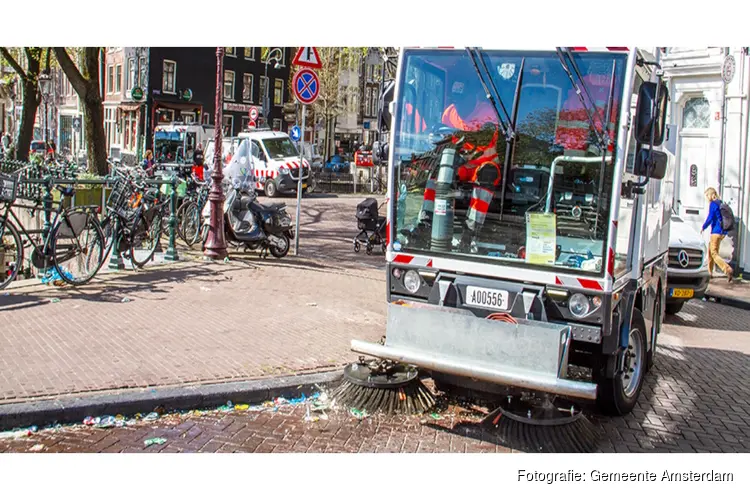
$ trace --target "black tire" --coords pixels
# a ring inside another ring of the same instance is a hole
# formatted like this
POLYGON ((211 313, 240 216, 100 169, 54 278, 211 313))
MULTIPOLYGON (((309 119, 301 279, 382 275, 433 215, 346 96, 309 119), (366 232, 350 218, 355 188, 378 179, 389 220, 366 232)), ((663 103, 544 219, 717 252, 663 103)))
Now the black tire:
POLYGON ((0 289, 5 288, 16 279, 20 268, 23 262, 23 246, 21 238, 17 230, 9 220, 5 220, 4 228, 0 237, 0 247, 4 262, 5 272, 0 277, 0 289), (13 265, 10 269, 6 268, 9 264, 13 265))
POLYGON ((367 243, 366 248, 366 254, 368 255, 372 255, 373 246, 369 243, 367 243))
POLYGON ((272 255, 276 258, 281 258, 285 257, 288 253, 290 248, 290 239, 286 234, 281 235, 275 236, 285 242, 285 247, 281 249, 275 246, 270 246, 269 250, 272 255))
POLYGON ((142 215, 137 220, 133 227, 130 238, 130 260, 137 268, 142 268, 152 259, 158 245, 162 230, 163 212, 156 213, 150 226, 142 215), (142 248, 141 243, 145 243, 149 246, 142 248), (136 258, 136 251, 139 252, 136 258))
POLYGON ((185 214, 187 207, 193 202, 187 201, 179 206, 176 213, 177 222, 176 229, 176 237, 186 241, 183 230, 185 214))
POLYGON ((64 223, 62 219, 54 229, 50 251, 53 257, 53 265, 58 274, 67 283, 75 286, 87 284, 98 272, 104 261, 106 242, 99 222, 93 214, 88 213, 85 227, 79 235, 69 237, 61 232, 64 223), (79 277, 74 275, 70 268, 71 260, 75 260, 80 268, 84 268, 85 272, 79 277), (62 252, 63 246, 73 247, 75 249, 62 252))
POLYGON ((679 313, 685 304, 684 300, 679 302, 674 302, 670 303, 670 302, 666 303, 666 314, 673 315, 675 315, 679 313))
POLYGON ((646 371, 647 358, 646 345, 646 328, 644 319, 640 310, 634 308, 629 337, 629 345, 624 355, 629 356, 626 359, 624 372, 615 374, 613 378, 604 377, 600 370, 596 372, 596 380, 598 384, 597 397, 597 405, 600 411, 608 415, 622 416, 631 412, 635 406, 641 392, 646 371))
POLYGON ((356 240, 355 239, 353 247, 355 252, 358 253, 360 252, 361 248, 360 242, 356 240))
POLYGON ((272 179, 266 179, 264 186, 264 191, 265 195, 269 198, 275 198, 278 194, 277 187, 272 179))
POLYGON ((197 204, 192 201, 185 209, 181 223, 181 237, 189 248, 192 248, 201 238, 201 226, 202 228, 201 212, 197 204))

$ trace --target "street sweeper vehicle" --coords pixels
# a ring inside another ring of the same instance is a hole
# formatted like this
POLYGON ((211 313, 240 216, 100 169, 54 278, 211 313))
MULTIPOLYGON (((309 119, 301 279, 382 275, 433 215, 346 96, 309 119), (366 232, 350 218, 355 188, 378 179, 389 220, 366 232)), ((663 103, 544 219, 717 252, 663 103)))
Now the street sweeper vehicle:
POLYGON ((412 386, 419 370, 430 374, 440 390, 498 394, 501 414, 520 420, 571 421, 589 401, 607 414, 624 415, 634 409, 647 371, 653 364, 664 311, 674 164, 664 123, 670 96, 661 78, 658 49, 557 47, 546 50, 402 48, 392 106, 387 213, 387 330, 381 343, 352 340, 351 350, 366 356, 345 370, 345 385, 373 389, 361 393, 358 403, 365 405, 385 396, 372 394, 396 388, 395 404, 402 400, 419 409, 433 402, 423 388, 412 386))

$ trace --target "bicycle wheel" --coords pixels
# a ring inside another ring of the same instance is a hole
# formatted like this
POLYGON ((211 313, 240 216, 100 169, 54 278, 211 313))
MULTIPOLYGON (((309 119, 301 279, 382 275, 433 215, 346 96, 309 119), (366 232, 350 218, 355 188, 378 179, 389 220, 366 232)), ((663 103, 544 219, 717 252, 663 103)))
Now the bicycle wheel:
POLYGON ((161 209, 157 209, 152 218, 150 223, 143 212, 136 218, 131 232, 130 253, 130 259, 133 264, 139 268, 141 268, 152 259, 161 236, 162 230, 162 224, 165 210, 161 209))
POLYGON ((6 220, 3 227, 0 239, 0 289, 7 287, 10 283, 14 281, 23 262, 23 247, 21 238, 18 232, 11 222, 6 220))
POLYGON ((177 222, 176 225, 176 238, 180 239, 185 240, 185 238, 183 229, 186 209, 192 202, 186 199, 186 201, 181 204, 177 210, 176 215, 177 222))
POLYGON ((54 267, 61 279, 71 285, 82 285, 88 283, 100 269, 104 259, 105 239, 96 215, 86 211, 76 211, 66 213, 64 212, 60 221, 53 230, 49 252, 52 257, 54 267))
POLYGON ((202 217, 201 210, 197 204, 191 202, 184 212, 181 228, 182 237, 188 247, 192 248, 201 238, 201 227, 203 222, 202 217))

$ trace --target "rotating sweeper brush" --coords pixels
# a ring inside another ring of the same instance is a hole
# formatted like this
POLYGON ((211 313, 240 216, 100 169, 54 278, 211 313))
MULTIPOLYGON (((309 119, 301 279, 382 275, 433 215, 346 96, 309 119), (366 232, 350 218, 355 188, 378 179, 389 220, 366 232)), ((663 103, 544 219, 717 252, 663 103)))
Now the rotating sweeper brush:
POLYGON ((333 392, 332 397, 339 404, 372 414, 379 412, 390 414, 411 414, 422 413, 433 407, 435 403, 434 397, 421 381, 418 376, 418 371, 416 367, 386 360, 371 360, 366 362, 364 358, 360 358, 359 362, 348 365, 344 370, 343 380, 340 386, 333 392))
POLYGON ((539 396, 526 395, 522 396, 508 396, 497 409, 492 412, 483 420, 483 424, 494 433, 502 445, 518 450, 528 452, 577 453, 588 453, 596 450, 598 439, 596 428, 584 415, 577 405, 567 400, 548 395, 539 396))

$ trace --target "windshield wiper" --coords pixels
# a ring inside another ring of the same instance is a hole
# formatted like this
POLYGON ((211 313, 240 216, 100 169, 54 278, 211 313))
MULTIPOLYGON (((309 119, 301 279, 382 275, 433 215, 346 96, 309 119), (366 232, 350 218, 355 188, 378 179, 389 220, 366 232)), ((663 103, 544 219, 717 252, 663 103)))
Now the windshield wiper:
POLYGON ((600 149, 603 149, 605 153, 609 144, 608 135, 602 135, 599 131, 590 108, 585 101, 583 94, 585 91, 586 96, 594 106, 594 110, 599 116, 602 124, 608 123, 602 119, 589 92, 585 82, 582 77, 576 63, 565 48, 556 47, 556 52, 561 64, 569 79, 586 113, 591 126, 597 137, 600 149), (578 84, 565 60, 564 54, 567 54, 573 66, 581 85, 578 84))
MULTIPOLYGON (((469 56, 485 92, 487 98, 491 103, 497 117, 501 130, 506 138, 506 141, 510 141, 514 137, 515 133, 510 123, 511 119, 500 97, 490 75, 490 84, 495 92, 498 96, 498 101, 496 101, 490 91, 482 73, 475 59, 475 55, 471 48, 466 48, 467 52, 469 56), (501 108, 507 120, 507 124, 500 115, 500 110, 501 108)), ((474 50, 478 52, 476 48, 474 50)))

